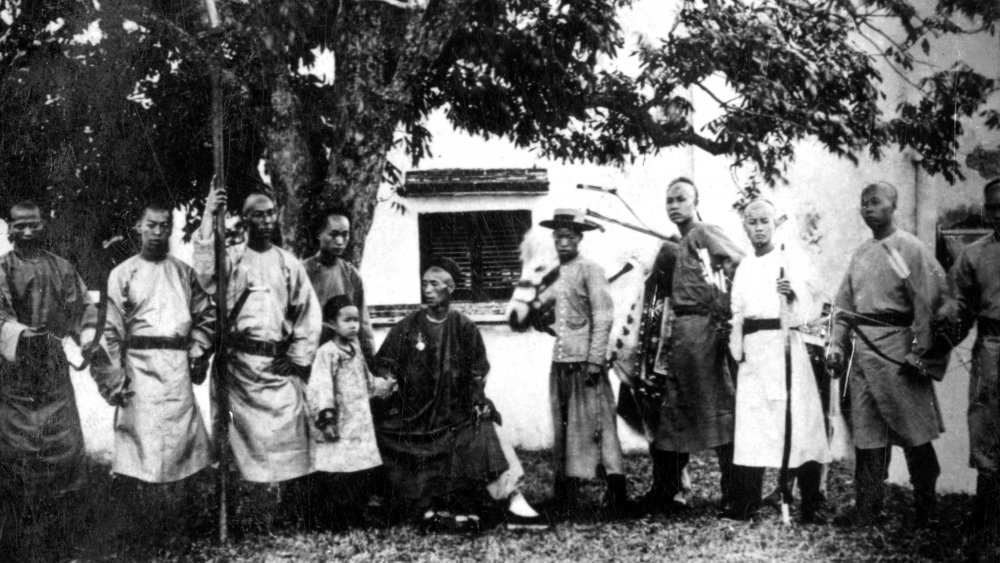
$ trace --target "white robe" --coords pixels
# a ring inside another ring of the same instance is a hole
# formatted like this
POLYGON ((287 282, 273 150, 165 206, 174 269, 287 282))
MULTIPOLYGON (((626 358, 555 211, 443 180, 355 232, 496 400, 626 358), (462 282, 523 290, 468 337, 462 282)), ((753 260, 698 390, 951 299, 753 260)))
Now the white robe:
MULTIPOLYGON (((737 379, 734 464, 753 467, 781 467, 784 443, 786 399, 785 377, 784 332, 780 330, 761 330, 743 337, 744 319, 772 319, 781 317, 781 298, 775 288, 782 264, 786 264, 785 271, 796 297, 788 309, 788 322, 793 327, 809 322, 818 311, 814 293, 809 282, 812 278, 808 258, 802 253, 790 249, 784 253, 777 248, 763 256, 750 255, 743 259, 736 271, 732 291, 733 330, 730 341, 730 349, 734 358, 741 361, 737 379)), ((795 468, 810 460, 828 464, 831 458, 824 422, 824 414, 814 375, 802 335, 793 329, 791 337, 792 379, 792 434, 789 467, 795 468)))
MULTIPOLYGON (((186 349, 126 349, 124 344, 129 337, 171 337, 190 338, 210 353, 214 314, 209 297, 201 287, 191 267, 170 256, 158 263, 135 256, 115 268, 110 274, 108 284, 108 319, 104 333, 112 365, 123 365, 132 395, 127 406, 116 408, 114 427, 115 445, 112 472, 155 483, 178 481, 206 467, 210 459, 209 442, 205 426, 194 399, 186 349)), ((100 367, 93 366, 95 377, 99 377, 100 367)))
MULTIPOLYGON (((310 473, 309 425, 305 382, 299 377, 272 373, 273 358, 231 350, 229 356, 230 441, 237 464, 244 479, 254 482, 279 482, 299 477, 310 473)), ((233 308, 244 290, 249 289, 248 297, 229 331, 259 341, 287 344, 286 357, 297 366, 311 367, 317 350, 322 324, 320 305, 303 266, 299 260, 283 249, 274 247, 263 253, 257 252, 243 244, 228 248, 229 285, 227 293, 229 306, 233 308)), ((196 234, 194 241, 194 266, 204 285, 214 294, 214 256, 212 239, 203 240, 196 234)))

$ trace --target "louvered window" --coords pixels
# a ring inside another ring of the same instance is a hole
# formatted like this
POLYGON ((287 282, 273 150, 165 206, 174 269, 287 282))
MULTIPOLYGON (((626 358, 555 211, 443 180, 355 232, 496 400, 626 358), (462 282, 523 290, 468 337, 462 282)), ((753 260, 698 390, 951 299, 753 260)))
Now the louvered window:
POLYGON ((531 227, 531 212, 526 210, 451 213, 425 213, 418 216, 421 258, 425 260, 433 256, 446 256, 456 261, 462 269, 463 279, 453 295, 453 300, 476 302, 509 299, 520 273, 519 246, 524 233, 531 227))

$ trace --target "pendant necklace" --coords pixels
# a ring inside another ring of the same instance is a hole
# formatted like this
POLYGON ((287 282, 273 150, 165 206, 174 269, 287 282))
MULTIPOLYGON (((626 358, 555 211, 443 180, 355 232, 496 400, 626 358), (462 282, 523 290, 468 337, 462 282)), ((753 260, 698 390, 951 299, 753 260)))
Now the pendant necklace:
MULTIPOLYGON (((417 351, 423 351, 426 347, 426 341, 423 332, 417 334, 417 341, 415 347, 417 351)), ((433 318, 425 312, 425 319, 429 322, 433 324, 439 325, 446 321, 447 317, 437 320, 433 318)))

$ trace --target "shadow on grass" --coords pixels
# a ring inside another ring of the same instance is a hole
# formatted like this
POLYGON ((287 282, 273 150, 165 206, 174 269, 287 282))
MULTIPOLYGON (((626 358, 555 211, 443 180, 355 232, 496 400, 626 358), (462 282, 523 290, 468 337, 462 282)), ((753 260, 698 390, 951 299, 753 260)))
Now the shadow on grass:
MULTIPOLYGON (((387 527, 348 527, 334 520, 310 532, 297 521, 280 519, 280 499, 273 489, 233 480, 230 545, 216 544, 213 474, 206 472, 186 484, 169 487, 148 486, 109 475, 107 466, 91 465, 87 487, 60 505, 36 507, 36 518, 11 535, 9 526, 1 532, 15 544, 16 553, 0 554, 2 561, 129 560, 369 561, 528 560, 594 561, 729 560, 735 561, 990 560, 1000 558, 1000 542, 994 533, 972 538, 963 536, 956 527, 972 502, 968 495, 942 495, 939 502, 943 526, 931 530, 915 525, 910 518, 910 490, 896 486, 887 487, 888 521, 880 527, 842 530, 829 526, 782 526, 776 509, 767 509, 755 523, 737 523, 717 520, 718 470, 714 456, 694 456, 690 465, 693 488, 688 512, 673 517, 653 516, 608 523, 599 518, 604 484, 590 482, 583 488, 581 510, 545 533, 512 533, 499 526, 474 537, 454 535, 422 535, 416 526, 401 522, 387 527)), ((552 473, 543 453, 519 451, 527 473, 523 490, 534 503, 550 497, 552 473)), ((829 476, 829 507, 840 509, 849 507, 854 490, 849 466, 835 463, 829 476)), ((630 496, 637 497, 648 488, 650 467, 646 456, 627 457, 630 496)), ((774 486, 775 472, 770 472, 768 487, 774 486)))

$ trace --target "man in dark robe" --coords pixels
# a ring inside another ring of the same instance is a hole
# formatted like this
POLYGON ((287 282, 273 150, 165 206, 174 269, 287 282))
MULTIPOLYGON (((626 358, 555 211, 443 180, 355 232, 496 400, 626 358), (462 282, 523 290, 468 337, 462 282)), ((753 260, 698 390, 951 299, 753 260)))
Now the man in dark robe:
POLYGON ((1000 513, 1000 396, 996 392, 1000 383, 1000 179, 994 179, 984 187, 983 217, 994 231, 963 248, 949 273, 949 292, 940 316, 958 330, 951 337, 952 343, 957 345, 968 333, 975 323, 977 331, 973 352, 969 392, 968 418, 970 449, 970 465, 977 470, 977 481, 975 505, 973 512, 964 524, 967 530, 974 531, 996 523, 1000 513))
POLYGON ((847 377, 851 403, 851 420, 856 456, 855 482, 856 496, 855 506, 834 518, 835 525, 866 526, 881 521, 886 477, 892 445, 903 447, 914 491, 914 522, 923 525, 935 522, 935 487, 940 468, 932 443, 944 429, 932 379, 942 377, 947 363, 948 349, 941 350, 931 329, 932 317, 941 305, 946 277, 931 252, 918 238, 896 227, 894 219, 898 191, 888 183, 880 182, 868 185, 861 193, 861 215, 874 236, 855 251, 835 299, 835 320, 826 362, 834 376, 842 375, 853 334, 853 357, 847 377))
POLYGON ((84 443, 74 392, 61 342, 68 336, 91 344, 95 333, 96 310, 80 277, 71 263, 43 249, 45 225, 38 206, 30 202, 21 202, 11 208, 8 223, 14 250, 0 257, 0 442, 0 501, 9 520, 0 531, 0 537, 14 532, 26 509, 34 513, 38 500, 63 498, 80 487, 83 479, 84 443))
POLYGON ((319 249, 317 253, 303 262, 315 292, 322 308, 331 297, 338 295, 347 295, 359 310, 360 322, 359 341, 365 358, 370 361, 374 354, 374 335, 365 298, 363 284, 357 268, 346 259, 345 252, 350 241, 351 221, 349 211, 339 208, 332 208, 324 212, 317 230, 319 249))
POLYGON ((729 370, 726 327, 729 316, 728 284, 744 254, 718 227, 700 222, 697 214, 698 192, 691 180, 679 177, 670 183, 667 190, 666 205, 669 218, 678 228, 682 237, 674 265, 671 292, 671 307, 675 317, 671 335, 672 359, 652 450, 655 483, 658 496, 666 501, 661 510, 668 511, 681 507, 671 501, 682 486, 682 472, 692 453, 715 448, 720 468, 723 514, 728 516, 733 488, 733 456, 735 389, 733 377, 729 370))
POLYGON ((422 514, 421 525, 433 529, 476 530, 478 526, 477 503, 485 489, 494 500, 508 500, 507 517, 509 527, 542 528, 546 525, 524 500, 517 488, 517 476, 511 477, 509 471, 522 472, 513 451, 503 447, 494 425, 501 419, 485 393, 485 379, 490 367, 482 337, 477 327, 469 318, 450 307, 452 293, 462 273, 455 261, 445 258, 434 258, 429 261, 423 275, 424 308, 408 315, 390 330, 376 357, 376 375, 396 380, 397 392, 375 407, 376 431, 385 469, 395 496, 413 504, 422 514))

